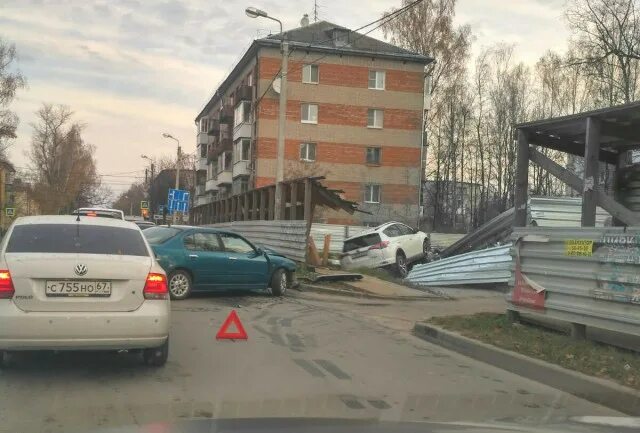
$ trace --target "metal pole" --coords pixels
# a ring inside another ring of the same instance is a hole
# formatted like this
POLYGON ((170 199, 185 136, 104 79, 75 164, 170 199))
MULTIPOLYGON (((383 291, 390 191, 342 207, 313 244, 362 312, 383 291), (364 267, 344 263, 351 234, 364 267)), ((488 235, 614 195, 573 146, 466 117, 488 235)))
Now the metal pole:
MULTIPOLYGON (((178 138, 175 140, 178 142, 177 155, 176 176, 176 182, 175 189, 178 190, 179 188, 180 166, 181 162, 181 149, 178 138)), ((174 224, 178 224, 178 220, 179 212, 175 211, 174 211, 173 220, 174 220, 174 224)))
POLYGON ((278 131, 277 161, 276 172, 276 183, 275 200, 274 219, 279 221, 282 217, 281 213, 282 193, 282 188, 281 183, 283 182, 284 174, 285 135, 286 110, 287 98, 287 85, 288 63, 288 42, 283 34, 282 45, 281 90, 280 88, 279 108, 278 131))

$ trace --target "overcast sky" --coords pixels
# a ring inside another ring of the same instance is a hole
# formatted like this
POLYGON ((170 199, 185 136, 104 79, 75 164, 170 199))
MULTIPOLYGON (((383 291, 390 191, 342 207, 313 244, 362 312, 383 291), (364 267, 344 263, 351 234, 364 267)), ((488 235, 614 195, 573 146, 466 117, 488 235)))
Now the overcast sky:
MULTIPOLYGON (((156 155, 175 153, 175 143, 162 138, 162 132, 170 132, 181 140, 185 152, 195 152, 195 129, 193 120, 219 82, 230 70, 255 37, 277 31, 277 24, 264 20, 252 20, 245 16, 244 7, 254 5, 282 19, 286 28, 297 27, 303 14, 312 12, 313 0, 256 0, 252 3, 245 1, 192 0, 0 0, 0 37, 15 42, 20 56, 19 67, 28 79, 28 89, 21 91, 12 107, 20 117, 19 136, 8 155, 17 167, 29 164, 24 152, 29 148, 34 111, 44 102, 67 104, 76 112, 76 119, 86 124, 84 139, 95 145, 99 171, 106 175, 103 179, 117 194, 136 178, 124 176, 143 176, 145 162, 139 154, 156 155)), ((564 51, 568 34, 562 15, 565 0, 458 0, 457 22, 471 24, 475 37, 474 50, 501 41, 516 44, 518 59, 532 63, 549 48, 564 51)), ((320 18, 346 27, 357 28, 378 18, 386 10, 400 4, 400 0, 320 0, 320 18)), ((384 37, 380 32, 371 36, 384 37)))

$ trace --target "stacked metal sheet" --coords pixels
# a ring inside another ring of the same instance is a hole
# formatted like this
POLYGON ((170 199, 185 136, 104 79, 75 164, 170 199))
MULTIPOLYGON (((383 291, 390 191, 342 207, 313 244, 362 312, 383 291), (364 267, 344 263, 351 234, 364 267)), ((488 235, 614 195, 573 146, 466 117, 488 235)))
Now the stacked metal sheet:
POLYGON ((421 286, 438 286, 506 283, 510 280, 512 259, 510 254, 511 244, 467 253, 425 264, 416 265, 405 279, 410 283, 421 286))

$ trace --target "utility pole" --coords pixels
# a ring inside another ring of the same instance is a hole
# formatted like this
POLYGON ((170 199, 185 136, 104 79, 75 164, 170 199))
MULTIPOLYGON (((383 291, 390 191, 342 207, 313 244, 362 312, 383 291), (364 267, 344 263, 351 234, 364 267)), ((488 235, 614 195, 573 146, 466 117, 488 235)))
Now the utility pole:
POLYGON ((316 0, 314 2, 314 13, 313 11, 314 17, 314 22, 317 22, 318 20, 318 1, 316 0))
MULTIPOLYGON (((176 175, 176 180, 175 189, 178 190, 179 188, 180 166, 181 164, 181 149, 179 140, 172 135, 168 133, 162 133, 163 137, 173 140, 177 142, 177 152, 176 175)), ((178 212, 174 212, 173 216, 174 224, 178 222, 178 212)))
POLYGON ((287 85, 288 63, 288 41, 283 33, 282 45, 281 85, 279 103, 278 134, 277 158, 276 175, 275 207, 274 212, 274 219, 279 220, 285 217, 281 214, 282 192, 282 184, 284 176, 285 135, 286 110, 287 98, 287 85))
POLYGON ((154 164, 152 161, 150 171, 151 171, 151 175, 148 192, 149 196, 149 203, 151 211, 152 217, 152 219, 154 214, 155 216, 155 210, 152 197, 154 178, 154 164))
POLYGON ((275 200, 274 219, 279 220, 284 215, 281 215, 282 191, 281 183, 283 182, 284 172, 285 132, 287 93, 288 55, 288 42, 284 33, 282 23, 279 19, 269 16, 265 11, 252 7, 247 7, 245 10, 246 15, 251 18, 256 18, 260 17, 269 19, 278 22, 280 27, 282 59, 281 72, 281 80, 279 104, 278 133, 277 155, 275 200))

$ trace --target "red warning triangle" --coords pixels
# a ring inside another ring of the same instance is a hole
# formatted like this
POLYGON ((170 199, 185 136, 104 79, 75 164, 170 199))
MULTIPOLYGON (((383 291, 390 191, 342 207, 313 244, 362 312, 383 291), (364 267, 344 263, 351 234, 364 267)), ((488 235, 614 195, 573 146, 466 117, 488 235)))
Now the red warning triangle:
POLYGON ((240 320, 238 314, 233 309, 224 322, 220 329, 216 335, 216 339, 248 340, 247 334, 240 320), (235 325, 237 332, 229 332, 228 328, 232 325, 235 325))

